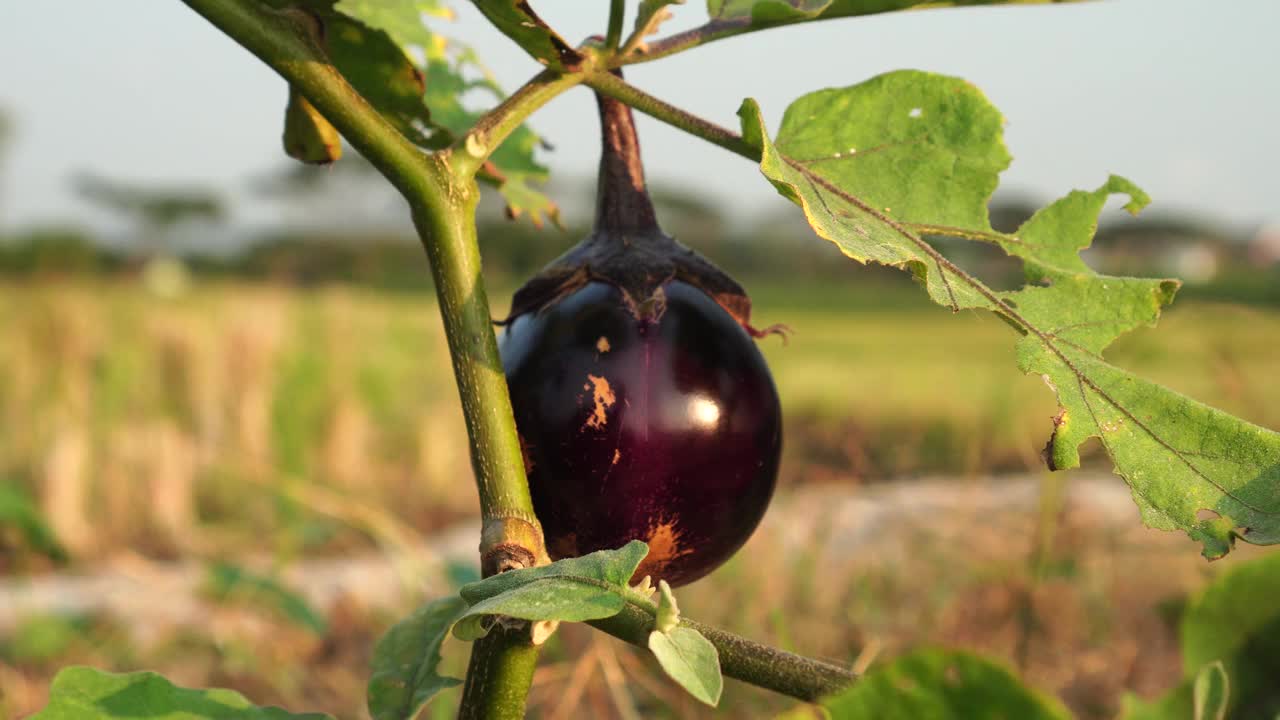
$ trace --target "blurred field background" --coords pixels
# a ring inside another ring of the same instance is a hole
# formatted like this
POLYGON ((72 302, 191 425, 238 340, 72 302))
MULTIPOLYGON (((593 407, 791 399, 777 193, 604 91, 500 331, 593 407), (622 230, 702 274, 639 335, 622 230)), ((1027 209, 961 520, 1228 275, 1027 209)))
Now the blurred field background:
MULTIPOLYGON (((121 216, 128 231, 105 237, 80 228, 44 227, 11 231, 0 244, 0 714, 18 718, 42 706, 50 677, 65 664, 158 669, 184 684, 236 687, 256 701, 363 718, 363 684, 373 641, 398 615, 472 576, 470 539, 450 552, 423 542, 471 527, 477 509, 458 399, 423 253, 396 223, 374 227, 327 221, 326 197, 345 197, 372 181, 357 171, 291 172, 267 180, 291 210, 280 227, 223 239, 216 197, 83 178, 82 191, 121 216), (133 579, 134 613, 109 611, 89 598, 66 598, 66 612, 3 606, 49 578, 90 578, 104 573, 133 579), (378 583, 309 593, 305 569, 347 562, 396 570, 378 583), (151 595, 171 586, 197 599, 151 595)), ((898 273, 852 265, 787 214, 739 221, 684 189, 656 193, 666 229, 722 264, 752 292, 757 324, 785 323, 795 330, 789 342, 762 341, 784 402, 786 446, 778 500, 761 532, 738 559, 680 596, 689 615, 784 647, 862 666, 919 644, 958 645, 992 652, 1086 717, 1113 717, 1124 691, 1152 695, 1175 684, 1180 669, 1172 626, 1182 600, 1214 573, 1183 536, 1144 530, 1096 446, 1078 475, 1046 475, 1040 457, 1056 405, 1042 380, 1017 374, 1010 328, 992 316, 946 312, 898 273), (876 530, 845 544, 840 508, 863 500, 880 515, 876 530)), ((1274 236, 1158 213, 1141 221, 1109 217, 1089 258, 1103 272, 1177 275, 1190 280, 1158 327, 1122 338, 1108 357, 1127 368, 1267 427, 1280 428, 1280 242, 1274 236)), ((536 681, 532 710, 539 717, 688 717, 703 714, 662 680, 647 660, 615 642, 569 628, 553 641, 536 681)), ((505 221, 493 207, 484 209, 481 234, 495 315, 500 317, 516 284, 585 233, 505 221)), ((945 252, 1000 288, 1016 284, 1019 268, 979 247, 943 244, 945 252)), ((763 717, 789 703, 731 684, 724 717, 763 717)), ((1035 206, 1013 197, 992 209, 998 226, 1015 227, 1035 206)), ((460 673, 466 648, 454 645, 446 655, 460 673)), ((449 696, 430 716, 451 716, 449 696)))

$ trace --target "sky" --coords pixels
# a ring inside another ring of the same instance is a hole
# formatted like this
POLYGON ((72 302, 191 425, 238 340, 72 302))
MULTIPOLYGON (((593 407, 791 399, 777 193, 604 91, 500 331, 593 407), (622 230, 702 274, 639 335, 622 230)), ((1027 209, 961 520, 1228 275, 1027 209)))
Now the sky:
MULTIPOLYGON (((1280 79, 1280 4, 1274 0, 1105 0, 1043 7, 994 7, 917 11, 788 27, 715 43, 666 60, 628 69, 628 79, 648 92, 731 128, 743 97, 756 97, 771 128, 776 128, 789 101, 815 89, 846 86, 893 69, 913 68, 961 76, 979 86, 1006 116, 1006 140, 1015 158, 1001 188, 1043 203, 1074 188, 1096 188, 1112 171, 1133 179, 1156 199, 1151 209, 1197 215, 1241 229, 1280 222, 1280 79)), ((0 106, 14 123, 14 136, 0 162, 0 228, 59 222, 110 225, 109 218, 77 197, 69 179, 82 171, 136 183, 211 186, 237 199, 236 224, 269 223, 279 213, 278 202, 259 198, 252 182, 285 166, 280 144, 285 88, 283 81, 177 0, 0 2, 0 106)), ((651 181, 709 192, 742 218, 787 206, 751 163, 643 116, 638 127, 651 181)), ((598 153, 595 109, 589 91, 580 87, 552 101, 531 123, 556 148, 541 158, 562 178, 593 177, 598 153)), ((470 3, 454 1, 458 19, 432 26, 477 48, 500 82, 512 90, 540 68, 518 48, 485 23, 470 3)), ((534 8, 572 42, 603 30, 608 3, 603 0, 534 0, 534 8)), ((676 10, 670 30, 693 26, 706 16, 701 3, 691 0, 676 10)), ((584 206, 577 198, 559 198, 565 207, 584 206)))

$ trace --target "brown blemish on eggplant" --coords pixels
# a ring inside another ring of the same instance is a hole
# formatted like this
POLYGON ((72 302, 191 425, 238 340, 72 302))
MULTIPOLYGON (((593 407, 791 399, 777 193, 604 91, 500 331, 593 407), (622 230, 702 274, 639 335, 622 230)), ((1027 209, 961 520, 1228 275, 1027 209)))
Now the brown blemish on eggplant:
POLYGON ((589 384, 583 387, 593 392, 594 410, 591 416, 587 419, 584 429, 589 428, 597 430, 604 428, 608 421, 607 410, 616 403, 616 397, 607 379, 603 377, 588 374, 589 384))
POLYGON ((675 520, 668 519, 651 526, 645 540, 649 547, 649 553, 636 571, 633 580, 648 575, 659 579, 663 578, 665 568, 672 562, 692 552, 692 548, 687 548, 682 545, 681 533, 675 520))

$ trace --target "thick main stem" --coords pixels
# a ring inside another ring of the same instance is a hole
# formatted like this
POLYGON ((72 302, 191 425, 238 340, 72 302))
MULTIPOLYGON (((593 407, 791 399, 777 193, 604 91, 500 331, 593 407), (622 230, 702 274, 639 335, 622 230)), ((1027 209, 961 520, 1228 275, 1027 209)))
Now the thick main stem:
MULTIPOLYGON (((491 316, 482 277, 474 213, 479 194, 473 180, 455 180, 455 206, 453 212, 414 211, 414 219, 430 261, 471 444, 471 459, 482 508, 481 564, 483 576, 548 563, 540 524, 534 515, 511 404, 491 323, 491 316)), ((527 696, 540 648, 532 644, 528 629, 496 631, 473 645, 459 718, 492 720, 523 717, 527 696)))
POLYGON ((535 669, 540 647, 530 644, 529 631, 495 627, 489 634, 474 643, 458 715, 459 720, 517 720, 525 716, 526 700, 535 669))
POLYGON ((547 561, 540 525, 534 514, 511 404, 491 323, 491 315, 483 282, 474 215, 479 194, 473 180, 455 189, 456 207, 450 212, 438 212, 428 208, 414 208, 414 220, 430 262, 471 444, 471 459, 482 507, 482 572, 487 575, 513 568, 533 566, 547 561))

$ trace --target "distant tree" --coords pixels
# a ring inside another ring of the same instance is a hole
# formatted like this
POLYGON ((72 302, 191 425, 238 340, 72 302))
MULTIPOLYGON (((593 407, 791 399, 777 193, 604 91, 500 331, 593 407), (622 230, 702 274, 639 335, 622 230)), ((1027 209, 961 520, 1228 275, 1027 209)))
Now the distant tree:
POLYGON ((152 253, 168 251, 167 243, 171 240, 170 233, 178 226, 194 220, 219 221, 226 215, 223 203, 214 192, 202 189, 149 188, 85 174, 75 178, 75 186, 82 196, 100 206, 131 218, 139 223, 144 243, 152 253))
MULTIPOLYGON (((2 171, 8 142, 13 132, 13 124, 8 115, 3 109, 0 109, 0 171, 2 171)), ((3 213, 0 211, 0 220, 3 220, 3 213)), ((0 172, 0 179, 4 178, 2 172, 0 172)), ((3 227, 3 222, 0 222, 0 227, 3 227)), ((0 210, 4 206, 0 203, 0 210)))
POLYGON ((180 295, 188 286, 189 278, 186 269, 174 252, 175 231, 180 225, 197 220, 220 221, 225 215, 223 203, 213 192, 201 189, 187 189, 149 188, 82 174, 74 182, 83 197, 103 207, 128 217, 138 223, 140 243, 144 252, 143 279, 148 288, 160 296, 180 295))

